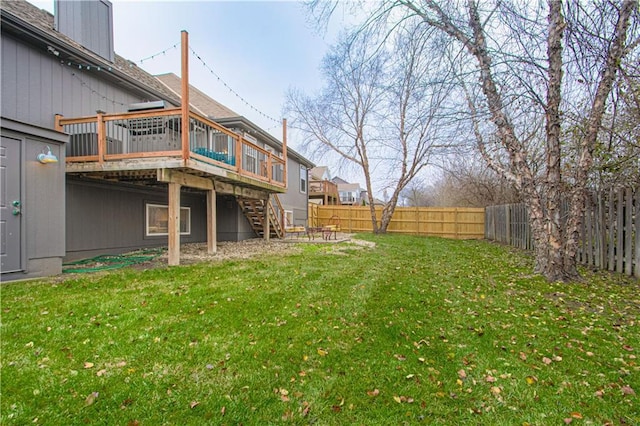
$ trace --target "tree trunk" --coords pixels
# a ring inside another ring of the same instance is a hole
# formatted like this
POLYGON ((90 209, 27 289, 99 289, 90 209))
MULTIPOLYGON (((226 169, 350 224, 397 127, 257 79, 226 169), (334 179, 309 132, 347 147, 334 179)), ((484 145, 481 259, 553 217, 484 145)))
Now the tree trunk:
POLYGON ((382 214, 380 226, 380 233, 386 233, 391 220, 397 206, 400 190, 396 189, 393 194, 391 198, 387 203, 383 209, 382 214))

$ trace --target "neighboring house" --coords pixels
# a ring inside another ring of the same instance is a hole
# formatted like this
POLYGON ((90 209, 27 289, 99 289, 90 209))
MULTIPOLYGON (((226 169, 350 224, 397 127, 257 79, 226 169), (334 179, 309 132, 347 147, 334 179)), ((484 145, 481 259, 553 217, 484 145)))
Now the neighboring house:
MULTIPOLYGON (((82 1, 56 1, 56 17, 22 0, 1 1, 1 132, 0 159, 3 183, 0 195, 2 239, 1 265, 2 281, 61 273, 63 259, 71 260, 103 253, 120 253, 143 247, 169 246, 169 265, 178 264, 180 242, 207 242, 210 253, 216 250, 216 240, 240 240, 261 235, 281 235, 283 208, 289 208, 293 220, 306 220, 307 168, 314 165, 297 154, 290 155, 285 144, 221 105, 222 114, 205 112, 207 105, 181 105, 181 96, 159 80, 113 52, 112 5, 108 0, 82 1), (275 194, 283 199, 283 207, 278 206, 275 194)), ((183 32, 183 50, 189 36, 183 32)))
MULTIPOLYGON (((340 204, 345 205, 352 205, 356 206, 369 205, 368 193, 366 189, 362 189, 358 183, 350 183, 339 177, 334 177, 331 181, 337 185, 340 204)), ((374 205, 384 206, 387 203, 374 197, 374 205)))
POLYGON ((366 194, 366 191, 362 189, 358 183, 349 183, 342 179, 337 177, 332 180, 337 185, 337 189, 339 194, 340 204, 345 205, 362 205, 363 199, 361 195, 364 191, 366 194))
POLYGON ((309 201, 321 205, 335 205, 340 204, 340 200, 337 185, 333 182, 331 180, 328 167, 324 166, 318 166, 313 168, 309 171, 310 177, 309 201))

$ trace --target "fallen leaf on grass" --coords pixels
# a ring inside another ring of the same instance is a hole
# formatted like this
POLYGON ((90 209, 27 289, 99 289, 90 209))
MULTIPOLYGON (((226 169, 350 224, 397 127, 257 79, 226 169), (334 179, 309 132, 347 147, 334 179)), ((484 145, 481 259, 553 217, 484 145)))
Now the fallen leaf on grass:
POLYGON ((496 382, 496 378, 490 375, 488 375, 485 377, 485 381, 489 383, 493 383, 496 382))
POLYGON ((189 405, 190 408, 192 409, 199 405, 199 402, 195 401, 192 401, 189 405))
POLYGON ((626 386, 622 386, 621 389, 624 395, 635 395, 635 391, 628 385, 624 385, 626 386))
POLYGON ((551 359, 547 357, 543 357, 542 360, 543 363, 547 365, 551 364, 552 362, 552 360, 551 359))
POLYGON ((88 406, 94 404, 95 400, 98 398, 99 394, 98 392, 93 392, 87 396, 85 400, 85 405, 88 406))
POLYGON ((90 362, 85 362, 84 364, 84 368, 87 369, 93 368, 94 367, 94 363, 90 362))
POLYGON ((318 348, 317 351, 318 355, 322 356, 326 356, 328 353, 327 351, 321 348, 318 348))
POLYGON ((393 396, 394 401, 398 403, 413 403, 414 401, 415 400, 411 397, 407 397, 402 395, 400 396, 393 396))
POLYGON ((105 373, 106 375, 107 370, 105 369, 101 369, 96 372, 96 375, 99 376, 99 377, 104 375, 105 373))
POLYGON ((371 391, 367 391, 367 395, 372 397, 377 396, 378 396, 380 392, 377 388, 371 391))
POLYGON ((308 402, 304 401, 303 403, 303 407, 304 407, 301 413, 302 418, 303 417, 306 417, 308 414, 310 410, 310 406, 308 402))
POLYGON ((582 413, 577 412, 573 412, 569 415, 573 418, 577 419, 581 419, 584 417, 580 414, 582 413))
POLYGON ((127 398, 121 403, 120 408, 122 410, 124 410, 134 402, 134 400, 130 398, 127 398))
POLYGON ((525 379, 528 385, 531 385, 538 381, 537 377, 533 376, 527 376, 526 379, 525 379))
POLYGON ((224 416, 226 412, 226 406, 223 406, 221 409, 221 415, 224 416))
POLYGON ((467 375, 464 369, 462 369, 458 371, 458 375, 460 379, 466 379, 467 375))
POLYGON ((291 410, 287 410, 282 416, 282 420, 285 421, 293 420, 293 413, 291 410))

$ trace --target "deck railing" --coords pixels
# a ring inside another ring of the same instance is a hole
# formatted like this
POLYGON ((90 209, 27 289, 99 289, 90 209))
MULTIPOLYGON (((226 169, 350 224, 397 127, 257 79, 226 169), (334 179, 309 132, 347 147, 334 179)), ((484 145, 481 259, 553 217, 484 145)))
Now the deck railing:
POLYGON ((56 115, 56 129, 70 135, 70 142, 67 146, 66 158, 68 163, 83 162, 101 162, 158 157, 168 157, 190 159, 227 169, 248 177, 285 187, 285 169, 286 159, 283 153, 272 152, 272 148, 263 147, 246 139, 241 135, 205 117, 193 112, 189 113, 189 126, 188 149, 183 149, 181 108, 117 114, 98 114, 94 116, 77 118, 65 118, 56 115))
POLYGON ((309 185, 309 189, 311 193, 319 193, 333 195, 338 195, 338 191, 337 184, 327 180, 317 181, 319 180, 312 180, 309 185))

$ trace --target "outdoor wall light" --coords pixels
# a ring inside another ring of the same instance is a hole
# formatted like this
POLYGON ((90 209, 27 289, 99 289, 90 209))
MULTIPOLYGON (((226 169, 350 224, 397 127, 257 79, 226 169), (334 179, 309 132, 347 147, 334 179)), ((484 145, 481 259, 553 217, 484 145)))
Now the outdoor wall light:
POLYGON ((52 163, 56 163, 58 162, 58 158, 51 151, 50 147, 48 145, 46 148, 47 152, 45 154, 44 149, 42 153, 38 154, 37 159, 40 163, 45 164, 52 163))

